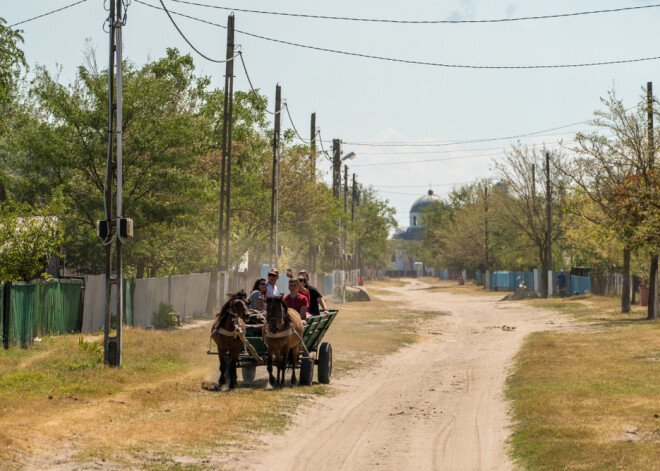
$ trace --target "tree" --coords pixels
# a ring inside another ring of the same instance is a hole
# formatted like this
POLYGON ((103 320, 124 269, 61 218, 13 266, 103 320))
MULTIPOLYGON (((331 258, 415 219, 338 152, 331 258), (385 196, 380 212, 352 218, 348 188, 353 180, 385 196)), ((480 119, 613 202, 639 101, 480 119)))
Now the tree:
MULTIPOLYGON (((500 180, 498 187, 499 191, 493 191, 493 204, 503 221, 517 229, 536 250, 542 267, 541 292, 544 297, 548 294, 547 272, 554 267, 549 266, 547 233, 550 228, 553 243, 562 238, 561 223, 565 201, 565 176, 560 173, 551 171, 549 176, 540 169, 545 169, 546 149, 516 145, 508 152, 505 162, 495 162, 495 170, 500 180), (550 198, 551 226, 549 229, 544 204, 547 194, 546 185, 542 184, 542 177, 550 179, 550 198)), ((550 152, 551 167, 556 167, 562 156, 558 153, 550 152)))
POLYGON ((43 205, 33 206, 9 201, 0 205, 0 280, 7 281, 28 281, 43 272, 49 256, 57 255, 65 239, 61 217, 65 210, 64 198, 58 192, 51 203, 43 205))
MULTIPOLYGON (((570 209, 601 229, 604 235, 613 234, 620 240, 623 247, 623 273, 624 279, 621 306, 622 312, 630 312, 630 258, 633 250, 654 238, 648 233, 640 238, 640 229, 644 227, 644 220, 655 173, 646 140, 646 119, 644 105, 639 105, 630 112, 612 90, 602 101, 606 109, 595 113, 596 119, 591 123, 602 128, 589 134, 579 133, 575 139, 577 144, 572 150, 578 155, 574 160, 562 162, 557 168, 574 182, 578 196, 570 209), (584 205, 586 200, 592 203, 600 209, 596 212, 584 205)), ((652 298, 649 299, 649 312, 652 312, 652 298)), ((657 251, 652 247, 652 253, 657 256, 657 251)), ((654 257, 656 268, 658 260, 654 257)))

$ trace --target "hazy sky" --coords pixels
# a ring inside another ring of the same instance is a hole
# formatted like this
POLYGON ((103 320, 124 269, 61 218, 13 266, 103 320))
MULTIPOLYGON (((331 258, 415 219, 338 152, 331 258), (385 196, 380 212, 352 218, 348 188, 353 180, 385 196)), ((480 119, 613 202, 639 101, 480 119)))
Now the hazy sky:
MULTIPOLYGON (((492 162, 512 143, 508 140, 437 147, 380 147, 355 145, 350 142, 382 142, 457 141, 524 134, 588 120, 608 90, 614 87, 629 107, 637 103, 642 86, 658 77, 660 61, 570 69, 512 70, 470 70, 395 63, 310 50, 257 39, 236 32, 236 43, 241 45, 253 84, 273 100, 278 81, 299 131, 308 137, 310 113, 316 112, 323 139, 342 138, 344 152, 357 152, 349 170, 357 173, 359 181, 373 185, 397 208, 400 225, 407 226, 409 205, 431 185, 438 195, 445 194, 453 185, 489 175, 492 162), (382 162, 412 162, 395 165, 374 165, 382 162)), ((465 65, 526 65, 592 62, 660 56, 660 7, 642 10, 555 19, 487 24, 452 24, 418 25, 370 23, 297 18, 236 12, 235 29, 298 43, 388 57, 465 65)), ((543 1, 450 0, 446 1, 338 0, 331 2, 252 0, 196 0, 202 3, 238 8, 339 16, 398 19, 485 19, 543 15, 651 4, 627 0, 543 1)), ((24 49, 29 63, 61 68, 61 81, 71 81, 82 61, 86 38, 97 47, 99 62, 106 62, 108 38, 101 27, 107 14, 101 0, 88 0, 69 9, 19 26, 24 32, 24 49)), ((165 13, 132 1, 124 33, 124 54, 138 64, 163 56, 166 46, 192 52, 174 29, 165 13)), ((175 16, 184 33, 208 56, 224 58, 226 30, 175 16)), ((2 16, 11 24, 73 2, 69 0, 4 0, 2 16)), ((164 0, 169 9, 225 25, 228 12, 164 0)), ((520 140, 524 143, 569 141, 576 131, 590 129, 584 124, 520 140)), ((211 76, 217 86, 223 83, 224 65, 210 63, 193 53, 199 73, 211 76)), ((244 90, 248 87, 242 68, 237 63, 235 89, 244 90)), ((328 177, 329 162, 322 158, 319 165, 328 177)), ((159 0, 143 0, 157 6, 159 0)))

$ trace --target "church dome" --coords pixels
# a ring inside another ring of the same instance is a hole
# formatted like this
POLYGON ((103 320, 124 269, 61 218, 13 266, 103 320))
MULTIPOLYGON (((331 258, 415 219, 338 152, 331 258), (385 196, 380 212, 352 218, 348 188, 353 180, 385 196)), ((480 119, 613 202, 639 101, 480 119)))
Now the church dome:
POLYGON ((421 209, 435 203, 441 203, 441 199, 438 196, 434 195, 433 190, 429 189, 427 194, 417 199, 413 204, 410 210, 410 213, 420 213, 421 209))

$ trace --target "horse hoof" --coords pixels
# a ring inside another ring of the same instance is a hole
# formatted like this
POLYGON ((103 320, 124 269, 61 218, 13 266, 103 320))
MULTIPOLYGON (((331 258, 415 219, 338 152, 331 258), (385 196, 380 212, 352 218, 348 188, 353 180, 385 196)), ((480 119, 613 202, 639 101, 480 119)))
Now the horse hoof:
POLYGON ((275 386, 275 378, 271 376, 270 378, 269 376, 269 383, 271 386, 275 386))

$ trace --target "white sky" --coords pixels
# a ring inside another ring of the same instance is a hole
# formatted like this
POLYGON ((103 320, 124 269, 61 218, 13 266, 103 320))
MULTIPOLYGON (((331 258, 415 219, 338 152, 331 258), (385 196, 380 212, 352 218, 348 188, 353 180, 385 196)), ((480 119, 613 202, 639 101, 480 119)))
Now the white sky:
MULTIPOLYGON (((349 162, 361 182, 374 185, 397 208, 400 225, 408 226, 408 208, 417 197, 426 193, 429 183, 437 194, 444 195, 453 185, 489 175, 492 162, 511 142, 501 141, 438 147, 381 148, 352 145, 348 142, 425 141, 451 141, 523 134, 587 120, 613 85, 629 107, 635 104, 645 83, 659 77, 660 61, 571 69, 519 70, 466 70, 403 64, 325 53, 265 41, 236 33, 236 43, 241 45, 253 83, 273 100, 278 81, 299 131, 307 138, 311 111, 317 113, 317 123, 324 139, 342 138, 344 152, 355 151, 359 157, 349 162), (417 162, 404 165, 370 165, 378 162, 447 159, 434 162, 417 162), (387 152, 406 152, 387 157, 387 152)), ((236 13, 236 29, 305 44, 390 57, 447 63, 481 65, 519 65, 591 62, 658 56, 660 7, 635 11, 546 20, 492 24, 452 25, 406 25, 347 22, 236 13)), ((424 1, 373 0, 320 2, 296 0, 196 0, 201 3, 243 8, 329 15, 400 19, 482 19, 542 15, 650 4, 630 0, 528 1, 470 0, 424 1)), ((101 28, 106 15, 102 0, 90 0, 67 10, 20 26, 24 31, 24 48, 29 64, 42 64, 52 70, 60 64, 62 81, 72 80, 81 61, 87 37, 97 46, 99 62, 107 58, 107 36, 101 28)), ((124 54, 139 64, 163 56, 166 46, 192 53, 163 13, 133 1, 124 33, 124 54)), ((226 30, 174 16, 176 21, 197 47, 211 57, 224 58, 226 30)), ((2 16, 11 24, 68 4, 74 0, 3 0, 2 16)), ((169 9, 225 25, 228 12, 165 1, 169 9)), ((222 86, 224 66, 205 61, 193 52, 199 73, 211 76, 216 86, 222 86)), ((570 142, 572 132, 589 129, 585 124, 557 131, 558 135, 522 139, 522 143, 541 142, 553 143, 562 138, 570 142)), ((237 63, 235 89, 246 90, 248 86, 241 68, 237 63)), ((319 166, 328 174, 329 162, 321 158, 319 166)), ((143 0, 156 6, 158 0, 143 0)))

